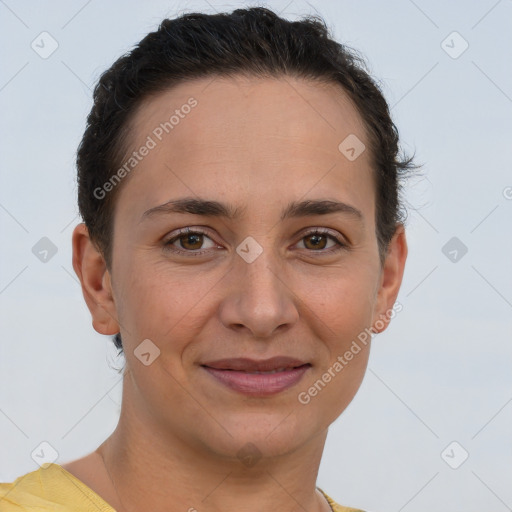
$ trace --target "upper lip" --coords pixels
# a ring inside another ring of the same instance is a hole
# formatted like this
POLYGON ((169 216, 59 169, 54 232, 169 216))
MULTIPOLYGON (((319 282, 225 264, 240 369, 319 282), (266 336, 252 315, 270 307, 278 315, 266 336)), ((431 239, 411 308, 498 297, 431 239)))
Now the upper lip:
POLYGON ((227 370, 248 371, 270 371, 285 368, 292 368, 304 365, 309 363, 298 359, 285 356, 278 356, 263 360, 257 360, 246 358, 234 358, 211 361, 202 364, 202 366, 206 366, 211 368, 227 370))

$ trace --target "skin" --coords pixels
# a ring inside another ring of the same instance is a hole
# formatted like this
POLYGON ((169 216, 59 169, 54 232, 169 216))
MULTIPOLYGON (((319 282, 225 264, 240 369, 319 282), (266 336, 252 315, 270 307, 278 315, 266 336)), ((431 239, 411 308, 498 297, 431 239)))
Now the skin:
POLYGON ((182 84, 145 101, 134 119, 132 149, 139 148, 154 129, 192 96, 199 104, 142 160, 122 184, 115 208, 112 271, 91 241, 84 223, 77 225, 73 233, 73 266, 80 280, 95 331, 109 336, 121 331, 126 358, 121 415, 116 430, 94 453, 62 466, 80 478, 118 511, 225 511, 327 511, 331 509, 316 488, 316 479, 329 425, 344 411, 360 387, 367 366, 370 342, 306 405, 299 403, 298 394, 309 389, 363 331, 382 319, 378 332, 385 329, 400 288, 407 254, 405 231, 399 224, 382 267, 379 260, 375 226, 375 189, 369 149, 350 162, 337 147, 351 133, 369 146, 363 123, 351 101, 339 87, 289 78, 237 78, 205 78, 182 84), (276 395, 263 398, 249 397, 222 386, 201 368, 199 363, 229 357, 264 359, 277 355, 296 357, 313 364, 299 384, 276 395), (197 197, 237 205, 244 214, 236 220, 174 212, 140 219, 144 212, 171 199, 197 197), (323 199, 343 201, 362 211, 363 223, 342 212, 280 220, 282 209, 291 201, 323 199), (200 240, 176 239, 173 248, 189 252, 179 256, 163 245, 180 228, 201 226, 208 234, 200 240), (235 250, 248 235, 254 238, 264 251, 249 264, 235 250), (151 339, 161 354, 147 367, 133 353, 144 339, 151 339), (337 245, 331 238, 320 238, 318 247, 306 232, 323 227, 349 245, 349 250, 328 251, 337 245), (262 457, 252 468, 242 464, 236 452, 252 442, 262 457), (187 254, 207 250, 197 257, 187 254))

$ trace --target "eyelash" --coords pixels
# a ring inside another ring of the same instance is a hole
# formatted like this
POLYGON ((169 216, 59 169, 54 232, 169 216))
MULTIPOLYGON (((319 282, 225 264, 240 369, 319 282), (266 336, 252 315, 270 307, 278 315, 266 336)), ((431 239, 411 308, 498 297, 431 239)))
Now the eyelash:
MULTIPOLYGON (((197 228, 192 229, 190 228, 185 228, 180 230, 179 230, 177 234, 163 243, 165 249, 170 251, 179 255, 195 256, 199 256, 209 251, 211 249, 201 250, 180 250, 172 248, 172 244, 185 235, 193 235, 197 234, 204 235, 211 239, 211 238, 207 232, 197 228)), ((318 235, 325 236, 334 241, 337 245, 336 247, 317 251, 306 249, 307 250, 314 253, 316 252, 324 255, 327 254, 333 254, 343 250, 348 250, 349 246, 336 237, 329 231, 323 228, 317 228, 302 235, 301 241, 308 236, 318 235)))

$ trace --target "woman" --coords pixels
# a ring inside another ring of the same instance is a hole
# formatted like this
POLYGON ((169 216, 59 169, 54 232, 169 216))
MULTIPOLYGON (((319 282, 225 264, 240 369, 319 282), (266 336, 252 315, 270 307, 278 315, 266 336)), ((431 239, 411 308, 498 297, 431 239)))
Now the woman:
POLYGON ((393 315, 407 255, 399 182, 413 167, 411 160, 399 158, 398 134, 382 94, 353 52, 330 39, 322 19, 307 18, 292 23, 261 7, 215 15, 189 14, 164 22, 103 74, 94 92, 94 103, 77 157, 80 212, 84 221, 73 232, 73 263, 97 332, 111 336, 125 356, 122 405, 118 427, 92 454, 64 464, 51 463, 0 487, 1 510, 120 511, 346 511, 315 484, 329 425, 344 411, 360 387, 366 368, 372 334, 384 331, 393 315))

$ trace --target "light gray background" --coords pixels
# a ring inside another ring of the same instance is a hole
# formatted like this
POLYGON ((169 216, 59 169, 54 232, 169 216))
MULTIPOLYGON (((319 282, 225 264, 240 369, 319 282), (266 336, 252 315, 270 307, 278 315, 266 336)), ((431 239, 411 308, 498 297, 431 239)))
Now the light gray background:
MULTIPOLYGON (((290 19, 318 11, 327 21, 336 39, 364 52, 374 76, 380 79, 407 152, 416 150, 418 163, 423 163, 426 178, 409 183, 407 197, 412 208, 408 225, 409 256, 399 300, 404 307, 386 332, 374 338, 368 373, 354 401, 331 427, 317 483, 338 502, 373 511, 512 511, 512 248, 511 237, 512 199, 511 145, 512 127, 512 1, 506 0, 440 2, 420 0, 325 1, 271 1, 267 5, 290 19), (469 249, 453 263, 441 250, 455 236, 469 249), (443 458, 440 453, 453 441, 460 443, 443 458), (449 467, 460 461, 465 449, 470 457, 457 469, 449 467), (470 47, 458 57, 464 41, 451 33, 456 30, 470 47)), ((0 481, 8 481, 38 467, 30 455, 44 440, 57 450, 61 464, 94 450, 115 428, 119 411, 121 377, 109 365, 118 365, 110 338, 95 333, 71 263, 71 234, 77 218, 74 157, 91 105, 91 90, 101 73, 166 17, 190 11, 215 12, 256 4, 208 2, 62 1, 46 2, 0 1, 0 42, 1 48, 0 95, 2 135, 0 205, 1 244, 0 269, 1 344, 0 349, 0 481), (43 30, 49 32, 60 46, 48 59, 41 58, 30 46, 43 30), (44 264, 31 251, 43 236, 54 242, 59 251, 44 264)))

